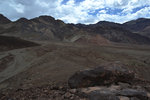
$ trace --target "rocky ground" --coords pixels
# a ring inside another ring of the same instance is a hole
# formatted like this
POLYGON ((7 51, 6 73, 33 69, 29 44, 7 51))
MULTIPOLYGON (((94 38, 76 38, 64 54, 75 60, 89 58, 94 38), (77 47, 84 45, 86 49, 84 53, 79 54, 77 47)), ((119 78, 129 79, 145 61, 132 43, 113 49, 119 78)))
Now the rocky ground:
POLYGON ((21 88, 14 90, 8 89, 10 90, 3 91, 0 95, 0 99, 3 100, 150 100, 150 82, 145 80, 139 79, 133 72, 122 67, 112 66, 101 66, 93 69, 89 69, 76 72, 74 75, 69 78, 68 83, 67 85, 67 83, 61 86, 59 85, 47 85, 40 87, 34 87, 27 89, 21 89, 21 88))
POLYGON ((107 46, 89 45, 73 43, 55 42, 50 43, 44 43, 40 46, 35 46, 27 48, 15 49, 7 51, 1 51, 0 54, 0 100, 101 100, 98 98, 103 98, 102 100, 149 100, 149 95, 150 89, 149 85, 150 77, 149 79, 150 67, 149 69, 150 62, 149 57, 150 59, 149 46, 135 46, 123 45, 107 46))

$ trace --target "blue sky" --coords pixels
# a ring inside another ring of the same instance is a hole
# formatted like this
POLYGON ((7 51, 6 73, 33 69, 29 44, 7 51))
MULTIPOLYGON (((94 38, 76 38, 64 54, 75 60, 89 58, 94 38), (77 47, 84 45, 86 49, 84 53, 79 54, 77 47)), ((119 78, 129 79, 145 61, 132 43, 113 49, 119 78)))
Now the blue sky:
POLYGON ((99 21, 110 21, 119 23, 123 23, 127 21, 132 20, 143 17, 146 18, 150 18, 150 0, 0 0, 0 13, 4 14, 7 17, 12 20, 16 20, 22 17, 25 17, 29 19, 40 16, 41 15, 49 15, 57 19, 60 19, 67 23, 75 23, 91 24, 96 23, 99 21))
MULTIPOLYGON (((68 4, 66 3, 70 0, 63 0, 62 3, 63 4, 68 4)), ((79 3, 85 0, 75 0, 75 3, 79 3)))

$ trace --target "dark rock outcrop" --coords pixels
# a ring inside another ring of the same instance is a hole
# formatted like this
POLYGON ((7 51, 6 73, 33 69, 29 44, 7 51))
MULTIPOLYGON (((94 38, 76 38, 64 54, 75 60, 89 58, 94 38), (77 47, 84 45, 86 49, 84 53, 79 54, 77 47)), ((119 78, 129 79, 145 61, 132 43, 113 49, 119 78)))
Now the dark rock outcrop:
POLYGON ((74 88, 73 91, 78 91, 78 93, 75 93, 82 97, 87 98, 87 100, 149 100, 150 98, 149 91, 147 91, 147 88, 145 88, 148 84, 143 83, 144 85, 145 86, 141 85, 140 81, 141 82, 144 80, 140 80, 137 76, 135 78, 135 74, 132 71, 128 70, 124 67, 114 67, 110 66, 106 67, 103 66, 92 69, 91 69, 80 71, 76 73, 69 79, 68 83, 70 87, 70 88, 74 88))
POLYGON ((94 69, 84 70, 85 71, 80 71, 76 73, 71 77, 70 78, 68 81, 69 86, 72 88, 80 88, 84 87, 97 86, 109 85, 111 84, 120 82, 129 83, 131 84, 133 81, 135 77, 134 73, 122 67, 106 67, 100 66, 102 67, 98 67, 94 69))

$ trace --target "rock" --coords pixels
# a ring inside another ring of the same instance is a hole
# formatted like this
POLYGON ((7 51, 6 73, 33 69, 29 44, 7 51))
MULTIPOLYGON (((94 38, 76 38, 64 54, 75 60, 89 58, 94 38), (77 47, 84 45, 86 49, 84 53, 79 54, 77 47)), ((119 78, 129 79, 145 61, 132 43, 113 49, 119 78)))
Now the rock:
POLYGON ((119 99, 122 100, 130 100, 130 98, 122 96, 119 96, 119 99))
POLYGON ((74 99, 73 95, 71 98, 70 96, 70 100, 73 100, 74 99))
POLYGON ((0 99, 2 99, 3 100, 6 96, 4 94, 0 93, 0 99))
POLYGON ((132 100, 141 100, 135 97, 133 97, 129 99, 132 100))
POLYGON ((118 86, 111 86, 109 87, 98 87, 100 88, 96 87, 82 88, 80 92, 80 96, 88 98, 91 100, 119 100, 117 99, 122 100, 130 100, 132 98, 134 100, 149 100, 148 97, 149 99, 148 93, 145 91, 143 91, 135 89, 127 89, 115 88, 113 88, 118 86))
POLYGON ((124 89, 125 88, 130 88, 132 86, 130 84, 126 83, 119 82, 118 84, 120 87, 124 89))
POLYGON ((146 89, 149 93, 150 91, 150 85, 146 86, 143 87, 146 89))
POLYGON ((121 90, 119 89, 123 88, 118 85, 112 85, 109 87, 108 88, 113 91, 114 90, 121 90))
POLYGON ((148 98, 150 98, 150 93, 147 93, 148 98))
POLYGON ((129 97, 135 97, 141 100, 148 100, 148 97, 146 92, 145 91, 141 91, 133 89, 124 89, 120 91, 118 91, 117 95, 129 97))
POLYGON ((121 100, 116 96, 115 95, 115 94, 109 91, 105 90, 103 91, 94 91, 89 94, 89 100, 121 100))
POLYGON ((69 98, 73 95, 67 92, 64 96, 64 98, 69 98))
POLYGON ((122 67, 116 67, 118 66, 112 67, 114 66, 108 67, 101 66, 93 69, 91 69, 85 70, 77 72, 72 76, 69 78, 68 83, 70 87, 70 88, 74 88, 89 87, 96 86, 111 85, 111 84, 120 82, 129 83, 129 84, 132 83, 135 77, 134 73, 122 67))
POLYGON ((78 91, 76 89, 72 89, 68 91, 71 93, 74 94, 78 91))

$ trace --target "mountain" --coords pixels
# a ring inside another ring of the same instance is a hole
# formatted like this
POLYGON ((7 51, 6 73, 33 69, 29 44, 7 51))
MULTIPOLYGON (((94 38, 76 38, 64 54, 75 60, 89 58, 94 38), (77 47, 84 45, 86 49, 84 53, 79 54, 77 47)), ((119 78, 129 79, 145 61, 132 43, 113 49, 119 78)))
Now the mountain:
POLYGON ((31 19, 21 18, 16 21, 6 25, 3 25, 0 31, 0 34, 10 36, 19 37, 23 39, 41 41, 55 41, 72 42, 76 42, 94 44, 109 44, 112 42, 122 43, 137 44, 150 44, 150 40, 148 37, 138 34, 133 33, 133 32, 126 28, 125 29, 125 25, 109 22, 104 21, 89 25, 77 24, 78 25, 70 24, 65 24, 63 21, 59 20, 55 20, 53 17, 49 16, 41 16, 31 19))
POLYGON ((125 25, 111 22, 102 21, 101 23, 101 21, 95 24, 87 25, 78 24, 76 25, 77 27, 85 30, 86 31, 91 32, 89 33, 99 34, 105 38, 113 42, 122 43, 140 44, 149 44, 150 38, 149 38, 146 36, 145 36, 138 34, 134 33, 125 27, 123 26, 125 25))
POLYGON ((0 24, 7 24, 11 22, 10 20, 1 14, 0 15, 0 24))
POLYGON ((130 21, 123 24, 124 27, 135 33, 137 33, 141 35, 146 36, 150 38, 150 19, 142 18, 138 18, 140 19, 130 21))
POLYGON ((140 19, 130 21, 123 24, 123 25, 132 31, 136 31, 134 32, 140 31, 144 29, 148 26, 150 26, 150 19, 142 18, 138 18, 140 19))
POLYGON ((146 36, 150 38, 150 25, 146 27, 141 31, 139 32, 140 34, 146 36))
MULTIPOLYGON (((90 37, 93 38, 98 37, 95 35, 82 30, 71 24, 66 24, 62 21, 60 20, 56 20, 52 17, 48 16, 39 16, 41 17, 34 18, 29 20, 25 18, 22 18, 12 23, 5 28, 0 31, 0 34, 11 36, 19 37, 25 39, 31 40, 46 41, 56 41, 73 42, 79 42, 79 40, 83 39, 83 38, 88 41, 89 44, 91 40, 89 39, 90 37)), ((100 36, 99 37, 103 38, 104 41, 108 41, 108 40, 100 36)), ((101 44, 100 42, 96 42, 97 44, 101 44)), ((87 41, 81 41, 85 43, 87 41)), ((91 43, 93 43, 92 41, 91 43)), ((105 44, 107 44, 106 42, 105 44)), ((104 42, 103 43, 104 45, 104 42)))

